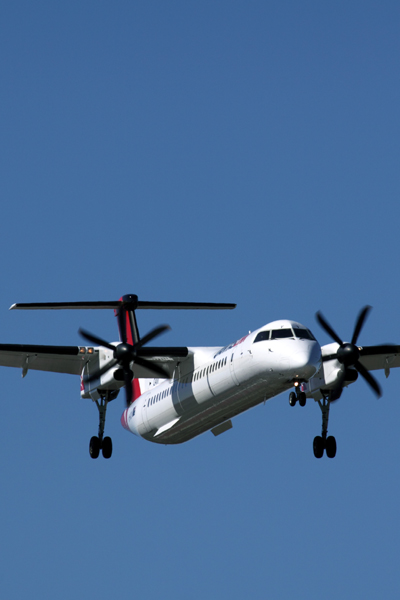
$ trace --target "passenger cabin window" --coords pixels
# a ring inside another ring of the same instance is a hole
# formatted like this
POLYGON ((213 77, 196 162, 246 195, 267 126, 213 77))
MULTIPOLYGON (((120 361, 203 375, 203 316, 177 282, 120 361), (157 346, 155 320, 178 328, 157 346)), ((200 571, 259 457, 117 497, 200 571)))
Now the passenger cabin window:
POLYGON ((267 331, 262 331, 258 333, 254 341, 254 343, 262 341, 269 340, 270 336, 270 332, 269 330, 267 331))
POLYGON ((296 337, 301 339, 314 340, 315 342, 315 338, 309 330, 303 328, 299 328, 293 327, 293 331, 294 331, 296 337))
POLYGON ((286 329, 272 330, 271 335, 271 339, 274 340, 286 338, 294 338, 293 333, 291 329, 288 328, 286 329))

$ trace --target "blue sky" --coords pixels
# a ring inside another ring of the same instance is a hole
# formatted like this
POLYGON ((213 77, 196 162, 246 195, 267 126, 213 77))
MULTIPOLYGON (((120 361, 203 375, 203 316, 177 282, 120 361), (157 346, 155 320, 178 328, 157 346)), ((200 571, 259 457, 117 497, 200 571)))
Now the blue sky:
MULTIPOLYGON (((237 302, 237 310, 224 313, 149 312, 138 313, 141 333, 166 322, 173 328, 162 340, 171 345, 224 345, 272 320, 289 317, 310 327, 322 345, 330 341, 314 320, 320 309, 343 338, 350 338, 358 310, 367 303, 374 307, 359 340, 362 345, 400 341, 398 254, 399 220, 399 61, 399 4, 394 2, 147 1, 143 2, 14 2, 2 7, 0 23, 0 152, 2 315, 0 319, 1 342, 79 345, 79 326, 110 340, 118 338, 113 312, 6 312, 13 302, 117 299, 124 293, 136 293, 143 300, 237 302)), ((235 419, 233 429, 215 439, 210 432, 177 448, 152 445, 121 429, 122 397, 109 406, 106 429, 115 444, 112 460, 90 460, 88 439, 97 432, 97 408, 79 395, 79 379, 69 376, 30 372, 23 381, 18 370, 2 369, 0 462, 2 555, 0 574, 3 597, 80 598, 283 598, 398 598, 399 460, 399 373, 377 374, 385 394, 378 402, 362 380, 353 385, 332 408, 329 431, 337 437, 337 458, 315 460, 311 442, 321 429, 318 405, 290 408, 286 394, 235 419)))

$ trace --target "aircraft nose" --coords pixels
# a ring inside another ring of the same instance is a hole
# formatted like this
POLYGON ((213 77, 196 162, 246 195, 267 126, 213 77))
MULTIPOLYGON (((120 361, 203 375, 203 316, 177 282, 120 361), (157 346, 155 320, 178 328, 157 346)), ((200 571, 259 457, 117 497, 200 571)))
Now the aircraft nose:
POLYGON ((294 376, 300 378, 309 379, 319 370, 321 362, 321 352, 319 344, 315 342, 313 342, 300 350, 291 357, 291 366, 294 371, 294 376))

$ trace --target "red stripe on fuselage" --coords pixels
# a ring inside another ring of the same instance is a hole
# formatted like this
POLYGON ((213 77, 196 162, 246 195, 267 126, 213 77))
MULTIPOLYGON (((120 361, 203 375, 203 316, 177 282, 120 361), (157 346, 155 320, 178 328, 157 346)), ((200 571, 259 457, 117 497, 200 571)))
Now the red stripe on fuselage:
MULTIPOLYGON (((130 316, 129 311, 125 311, 126 325, 126 332, 127 340, 126 340, 128 344, 132 345, 134 344, 133 339, 133 334, 131 326, 130 316)), ((132 384, 133 382, 133 389, 132 404, 141 394, 139 379, 134 378, 132 384)), ((121 341, 122 340, 121 331, 119 331, 121 341)), ((115 316, 117 316, 117 312, 118 311, 114 310, 115 316)), ((122 296, 119 301, 123 300, 122 296)), ((124 427, 129 428, 127 427, 122 423, 124 427)), ((120 421, 122 422, 122 417, 120 421)))
POLYGON ((121 423, 124 428, 129 431, 130 431, 128 426, 127 419, 127 415, 128 409, 126 409, 123 413, 121 417, 121 423))

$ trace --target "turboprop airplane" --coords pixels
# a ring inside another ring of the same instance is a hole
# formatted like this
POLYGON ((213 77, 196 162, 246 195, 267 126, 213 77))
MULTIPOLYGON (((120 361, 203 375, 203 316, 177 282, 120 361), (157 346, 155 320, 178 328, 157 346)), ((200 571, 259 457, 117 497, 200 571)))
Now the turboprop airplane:
POLYGON ((321 347, 309 329, 297 322, 289 320, 273 321, 224 347, 144 347, 170 328, 164 324, 140 338, 135 312, 140 309, 234 309, 236 304, 150 302, 140 301, 136 295, 125 295, 117 301, 101 302, 14 304, 10 309, 113 309, 118 320, 120 341, 110 343, 82 329, 78 330, 89 346, 53 346, 0 344, 0 366, 21 367, 23 378, 30 369, 79 375, 81 380, 81 397, 91 399, 97 406, 99 414, 98 435, 91 438, 88 451, 93 459, 98 457, 101 449, 104 458, 110 458, 112 453, 112 439, 104 435, 107 404, 117 397, 121 388, 125 386, 126 406, 121 418, 122 427, 138 436, 158 444, 179 444, 209 430, 216 436, 231 428, 233 417, 292 388, 289 397, 290 406, 305 406, 307 398, 313 399, 320 407, 322 414, 322 432, 312 441, 315 458, 321 458, 325 452, 330 459, 336 455, 336 439, 327 435, 330 405, 342 396, 343 388, 356 381, 360 374, 377 396, 381 396, 381 387, 369 371, 383 368, 387 377, 391 368, 400 366, 400 345, 358 346, 358 338, 371 306, 363 308, 357 318, 351 342, 344 342, 320 313, 316 314, 318 322, 334 341, 321 347))

